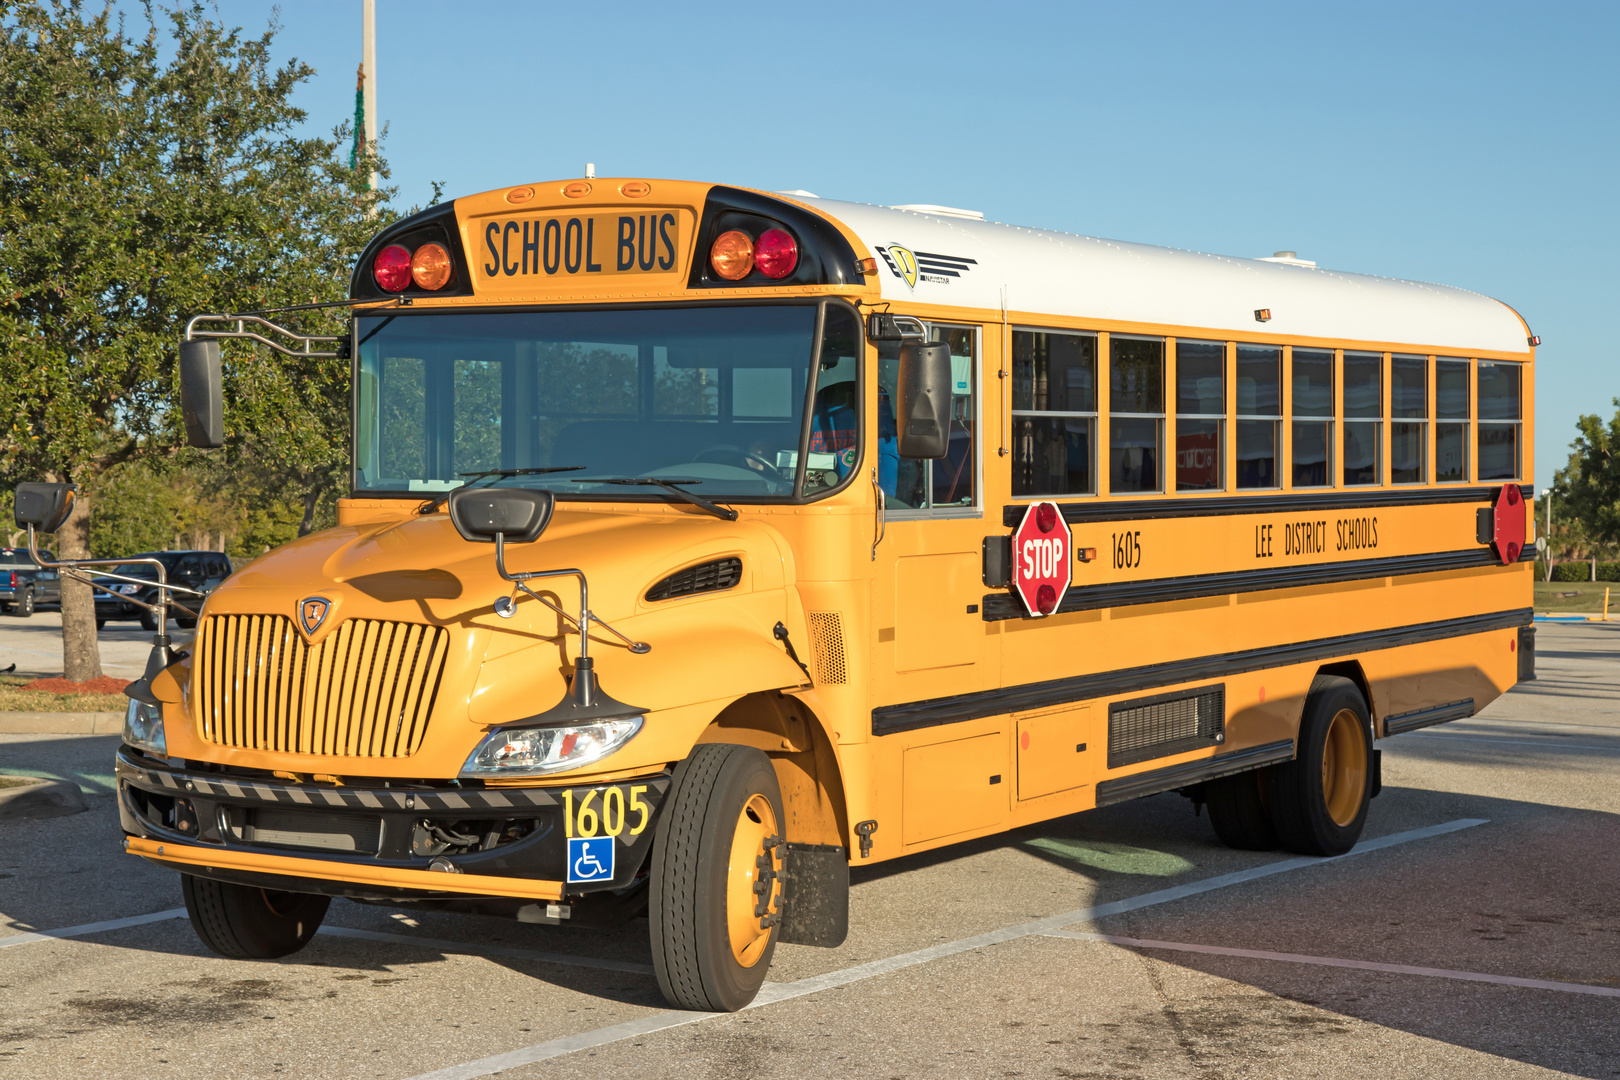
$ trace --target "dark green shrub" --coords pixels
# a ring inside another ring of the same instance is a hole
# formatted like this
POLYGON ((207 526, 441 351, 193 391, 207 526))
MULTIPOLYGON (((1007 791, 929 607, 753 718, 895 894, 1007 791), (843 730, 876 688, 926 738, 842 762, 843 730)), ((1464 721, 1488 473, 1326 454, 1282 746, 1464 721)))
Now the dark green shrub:
POLYGON ((1589 581, 1591 576, 1591 568, 1589 563, 1584 561, 1566 561, 1555 564, 1553 571, 1553 581, 1558 582, 1572 582, 1589 581))
POLYGON ((1599 581, 1620 582, 1620 562, 1598 562, 1597 567, 1597 577, 1599 581))

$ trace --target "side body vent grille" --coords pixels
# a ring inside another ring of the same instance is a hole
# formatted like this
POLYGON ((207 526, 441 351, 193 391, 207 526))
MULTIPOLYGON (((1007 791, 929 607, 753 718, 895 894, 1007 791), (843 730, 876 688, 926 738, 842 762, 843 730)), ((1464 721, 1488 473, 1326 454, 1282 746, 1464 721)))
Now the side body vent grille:
POLYGON ((846 653, 841 618, 837 612, 806 612, 817 676, 817 684, 822 685, 844 685, 847 681, 846 653))
POLYGON ((284 615, 222 615, 203 619, 194 645, 196 701, 204 738, 218 745, 299 754, 362 757, 407 757, 418 749, 424 737, 448 654, 449 630, 421 624, 358 619, 345 620, 316 645, 310 646, 284 615))
POLYGON ((649 588, 645 598, 649 601, 661 601, 698 593, 727 590, 736 586, 740 580, 742 565, 740 558, 730 557, 689 567, 666 577, 649 588))
POLYGON ((1118 702, 1110 704, 1107 765, 1112 768, 1207 747, 1215 747, 1224 743, 1224 684, 1118 702))

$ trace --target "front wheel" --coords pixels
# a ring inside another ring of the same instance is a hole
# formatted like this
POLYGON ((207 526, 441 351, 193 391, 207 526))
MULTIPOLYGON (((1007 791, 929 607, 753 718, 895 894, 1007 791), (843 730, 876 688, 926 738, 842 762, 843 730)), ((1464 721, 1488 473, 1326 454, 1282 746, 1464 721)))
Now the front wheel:
POLYGON ((148 631, 156 632, 158 628, 155 616, 150 612, 142 610, 139 616, 139 623, 142 629, 148 631))
POLYGON ((233 883, 222 883, 182 873, 183 895, 192 926, 203 943, 216 954, 235 959, 274 959, 294 953, 308 944, 320 926, 331 902, 328 896, 265 889, 233 883))
POLYGON ((749 1004, 763 983, 777 940, 781 888, 782 796, 770 758, 756 749, 726 744, 702 744, 678 767, 654 839, 649 900, 650 935, 655 969, 661 991, 672 1006, 707 1011, 735 1011, 749 1004))
POLYGON ((1343 854, 1353 847, 1363 830, 1371 794, 1371 726, 1367 704, 1353 681, 1337 676, 1318 676, 1313 682, 1304 706, 1295 760, 1275 767, 1268 777, 1267 792, 1272 821, 1284 847, 1301 854, 1331 856, 1343 854))
POLYGON ((24 618, 31 617, 35 610, 35 599, 32 591, 24 591, 14 606, 14 613, 17 617, 24 618))

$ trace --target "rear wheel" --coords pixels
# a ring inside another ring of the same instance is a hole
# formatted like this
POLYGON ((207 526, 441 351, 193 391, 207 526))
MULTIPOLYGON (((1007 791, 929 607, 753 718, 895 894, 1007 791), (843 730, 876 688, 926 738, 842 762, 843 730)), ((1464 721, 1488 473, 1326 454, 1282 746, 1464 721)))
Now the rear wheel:
POLYGON ((143 630, 155 632, 158 628, 155 616, 150 612, 143 610, 139 616, 139 621, 140 625, 143 630))
POLYGON ((24 618, 31 617, 35 609, 34 593, 30 590, 22 593, 14 607, 14 613, 17 617, 24 618))
POLYGON ((764 980, 777 938, 781 887, 782 797, 770 758, 756 749, 724 744, 702 744, 676 769, 669 798, 655 832, 649 899, 649 921, 655 971, 664 997, 677 1007, 711 1011, 736 1011, 751 1002, 764 980))
POLYGON ((1264 790, 1267 770, 1253 770, 1205 783, 1203 794, 1209 810, 1211 823, 1217 835, 1225 845, 1233 849, 1262 851, 1278 849, 1281 842, 1273 825, 1264 790))
POLYGON ((1275 767, 1267 787, 1272 821, 1284 848, 1304 854, 1328 856, 1343 854, 1354 846, 1364 827, 1371 791, 1371 727, 1367 705, 1355 683, 1339 676, 1317 676, 1304 705, 1295 760, 1275 767))
POLYGON ((308 944, 320 926, 331 902, 328 896, 263 889, 245 885, 217 882, 182 873, 183 895, 192 926, 205 945, 220 956, 242 959, 274 959, 294 953, 308 944))

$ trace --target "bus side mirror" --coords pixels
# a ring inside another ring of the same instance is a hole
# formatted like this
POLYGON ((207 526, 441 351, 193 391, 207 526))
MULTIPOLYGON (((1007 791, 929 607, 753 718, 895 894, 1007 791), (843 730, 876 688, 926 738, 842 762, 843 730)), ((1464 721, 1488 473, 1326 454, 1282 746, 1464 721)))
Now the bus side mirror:
POLYGON ((940 342, 919 342, 903 344, 900 354, 897 387, 898 454, 902 457, 916 459, 938 459, 946 456, 949 449, 949 426, 953 384, 951 355, 947 344, 940 342))
POLYGON ((526 543, 535 541, 548 525, 554 509, 555 497, 551 491, 514 488, 474 488, 464 486, 451 491, 448 498, 448 513, 462 539, 474 542, 494 542, 497 534, 501 534, 505 542, 526 543))
POLYGON ((14 519, 17 526, 24 528, 32 526, 38 531, 55 533, 72 513, 75 497, 74 487, 68 484, 58 483, 28 482, 17 485, 14 497, 14 519))
POLYGON ((213 449, 224 445, 221 356, 219 341, 210 339, 184 340, 179 347, 179 368, 182 414, 187 431, 188 445, 201 449, 213 449))

